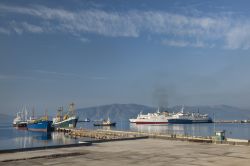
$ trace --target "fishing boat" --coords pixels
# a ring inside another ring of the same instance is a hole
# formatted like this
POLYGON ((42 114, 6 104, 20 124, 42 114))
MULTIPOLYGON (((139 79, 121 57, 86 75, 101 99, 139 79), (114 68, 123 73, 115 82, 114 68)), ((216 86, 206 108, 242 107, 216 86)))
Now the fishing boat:
POLYGON ((97 126, 115 126, 116 124, 116 122, 111 122, 111 120, 109 118, 106 120, 97 121, 92 125, 97 126))
POLYGON ((54 119, 53 117, 53 127, 58 128, 75 128, 78 121, 78 116, 76 116, 74 108, 74 103, 71 103, 69 107, 69 109, 67 113, 65 114, 63 114, 63 107, 59 107, 57 115, 54 119))
POLYGON ((50 119, 49 121, 47 116, 44 117, 37 119, 30 118, 32 119, 28 120, 27 127, 27 129, 31 131, 35 131, 48 132, 53 131, 52 122, 50 119))
POLYGON ((88 118, 83 119, 85 120, 78 120, 78 122, 90 122, 90 119, 88 118))
POLYGON ((20 128, 25 128, 26 130, 27 124, 27 110, 25 106, 24 108, 21 112, 17 112, 16 116, 13 121, 13 127, 19 128, 22 129, 20 128))

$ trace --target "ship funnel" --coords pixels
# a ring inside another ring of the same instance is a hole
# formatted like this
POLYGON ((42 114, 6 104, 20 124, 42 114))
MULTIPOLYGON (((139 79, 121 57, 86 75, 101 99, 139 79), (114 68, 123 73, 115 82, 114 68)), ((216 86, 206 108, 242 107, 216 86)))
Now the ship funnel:
POLYGON ((182 106, 181 111, 183 114, 184 112, 184 106, 182 106))
POLYGON ((160 113, 160 107, 158 107, 157 112, 158 113, 160 113))

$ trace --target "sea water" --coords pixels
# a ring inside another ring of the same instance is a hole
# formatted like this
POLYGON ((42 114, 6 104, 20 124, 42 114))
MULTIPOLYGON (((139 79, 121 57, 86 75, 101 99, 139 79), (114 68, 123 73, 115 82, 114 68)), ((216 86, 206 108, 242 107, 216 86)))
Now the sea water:
POLYGON ((22 129, 17 129, 11 126, 10 124, 6 124, 0 123, 0 150, 11 149, 18 149, 34 147, 44 147, 56 145, 76 144, 80 141, 87 141, 92 140, 87 138, 74 139, 68 136, 64 135, 64 133, 54 132, 38 132, 30 131, 22 129))
MULTIPOLYGON (((102 126, 95 127, 92 122, 82 122, 77 124, 77 128, 92 129, 116 130, 133 131, 152 133, 165 134, 177 134, 193 136, 210 136, 214 135, 215 131, 219 131, 226 130, 226 137, 231 138, 246 139, 250 140, 250 123, 214 123, 192 124, 176 124, 154 125, 141 125, 131 124, 127 121, 118 121, 115 127, 106 126, 100 127, 102 126)), ((44 132, 36 132, 25 130, 20 130, 15 128, 11 126, 11 123, 0 123, 0 150, 7 149, 19 149, 33 147, 43 147, 55 145, 75 144, 81 141, 88 141, 92 139, 86 138, 75 139, 67 136, 63 133, 55 132, 48 133, 44 132)))
POLYGON ((226 134, 226 137, 231 138, 245 139, 249 139, 250 141, 250 123, 207 123, 185 124, 164 124, 156 125, 148 124, 150 125, 144 124, 140 124, 130 123, 127 121, 117 121, 117 123, 115 127, 105 126, 100 127, 102 126, 95 127, 92 123, 86 122, 82 123, 78 123, 77 127, 82 128, 95 129, 100 128, 98 129, 113 130, 121 130, 130 131, 145 132, 149 133, 170 134, 177 134, 193 136, 213 136, 216 131, 220 131, 225 130, 226 134))

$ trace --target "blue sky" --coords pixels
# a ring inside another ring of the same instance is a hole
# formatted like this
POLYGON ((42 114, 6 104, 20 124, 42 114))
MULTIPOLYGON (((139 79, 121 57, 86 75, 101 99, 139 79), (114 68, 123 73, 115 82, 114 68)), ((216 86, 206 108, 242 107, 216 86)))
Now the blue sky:
POLYGON ((83 1, 77 0, 65 1, 43 1, 35 0, 29 1, 17 0, 10 1, 0 0, 0 100, 1 112, 12 114, 25 105, 32 107, 41 112, 47 108, 51 112, 55 111, 58 106, 66 105, 73 100, 78 108, 113 103, 135 103, 156 106, 160 103, 165 104, 166 99, 169 106, 176 105, 210 105, 225 104, 249 108, 250 90, 250 36, 249 1, 224 1, 220 0, 202 1, 159 0, 153 1, 148 0, 126 1, 117 0, 83 1))

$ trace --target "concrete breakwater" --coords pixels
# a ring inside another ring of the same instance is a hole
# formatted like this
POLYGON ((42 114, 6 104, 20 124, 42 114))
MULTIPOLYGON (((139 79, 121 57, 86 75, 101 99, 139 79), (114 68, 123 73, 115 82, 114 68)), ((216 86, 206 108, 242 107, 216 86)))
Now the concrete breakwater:
POLYGON ((57 128, 56 131, 59 132, 64 132, 66 136, 67 135, 75 138, 82 137, 86 137, 93 138, 97 140, 113 140, 122 139, 139 138, 148 138, 148 135, 143 133, 133 132, 120 131, 110 130, 96 130, 78 129, 73 129, 61 128, 57 128))
POLYGON ((223 140, 219 140, 214 136, 200 137, 202 136, 191 136, 187 135, 169 134, 153 133, 137 132, 127 131, 107 130, 102 130, 100 129, 96 130, 78 129, 74 129, 58 128, 57 131, 59 132, 63 132, 67 135, 75 138, 82 137, 88 137, 93 138, 98 142, 107 141, 122 140, 137 139, 144 138, 148 138, 163 139, 168 140, 187 141, 192 142, 209 143, 222 144, 239 145, 243 145, 250 146, 250 140, 226 138, 223 140))

